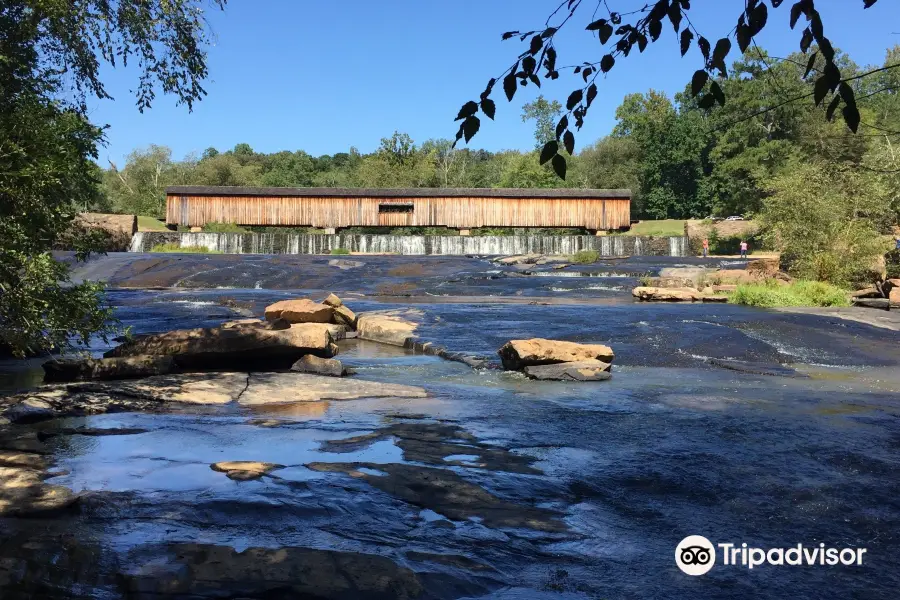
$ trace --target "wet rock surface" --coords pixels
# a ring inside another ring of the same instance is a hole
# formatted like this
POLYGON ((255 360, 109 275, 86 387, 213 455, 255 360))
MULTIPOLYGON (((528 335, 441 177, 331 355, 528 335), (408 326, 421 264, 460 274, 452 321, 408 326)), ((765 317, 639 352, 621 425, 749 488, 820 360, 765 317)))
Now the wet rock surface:
MULTIPOLYGON (((900 332, 819 311, 807 314, 723 305, 636 303, 629 294, 641 274, 692 262, 623 260, 612 278, 613 263, 571 267, 576 275, 505 275, 507 267, 473 259, 454 259, 442 275, 428 262, 417 275, 386 275, 414 272, 415 261, 359 257, 360 267, 288 261, 276 276, 272 257, 211 260, 203 272, 195 258, 179 269, 145 264, 148 279, 167 273, 218 286, 294 279, 296 289, 114 291, 110 296, 119 317, 139 335, 189 328, 210 328, 243 315, 220 303, 229 297, 256 317, 275 301, 337 290, 354 312, 407 311, 417 298, 415 341, 409 348, 356 339, 339 341, 341 362, 358 375, 323 379, 419 388, 425 394, 286 401, 310 387, 299 373, 216 373, 165 375, 153 392, 141 380, 73 382, 0 399, 0 464, 42 499, 40 486, 59 486, 75 499, 56 509, 0 515, 0 597, 5 598, 478 598, 490 600, 661 597, 679 600, 842 596, 892 599, 900 583, 893 559, 900 551, 900 507, 896 494, 900 332), (524 374, 475 368, 426 353, 424 344, 501 364, 495 351, 508 341, 539 337, 615 348, 616 377, 599 385, 530 380, 524 374), (686 578, 672 562, 673 548, 687 534, 702 534, 714 541, 774 547, 823 544, 868 548, 864 566, 745 569, 717 565, 704 578, 686 578), (174 400, 188 385, 225 401, 194 405, 174 400), (370 291, 409 282, 411 295, 374 301, 370 291), (253 469, 216 471, 209 465, 227 463, 278 465, 257 478, 253 469), (321 269, 333 270, 338 286, 317 286, 328 277, 321 269), (256 385, 263 403, 241 402, 256 385)), ((870 321, 893 312, 862 310, 870 321)), ((557 273, 548 265, 528 264, 536 272, 557 273)))
POLYGON ((609 364, 614 358, 614 352, 610 347, 599 344, 586 344, 560 340, 554 340, 538 338, 523 340, 512 340, 503 345, 498 352, 504 368, 508 370, 519 370, 525 367, 561 363, 568 363, 589 360, 603 361, 609 364))
POLYGON ((610 370, 611 365, 595 359, 584 360, 553 364, 528 366, 524 368, 525 374, 532 379, 545 380, 574 381, 603 381, 611 378, 610 370))
POLYGON ((106 353, 104 358, 147 356, 173 356, 176 366, 186 369, 216 369, 223 370, 255 366, 268 369, 286 368, 303 355, 312 354, 324 357, 331 357, 337 352, 328 325, 317 323, 300 323, 285 329, 266 329, 255 327, 219 327, 177 330, 156 334, 144 335, 125 342, 106 353))

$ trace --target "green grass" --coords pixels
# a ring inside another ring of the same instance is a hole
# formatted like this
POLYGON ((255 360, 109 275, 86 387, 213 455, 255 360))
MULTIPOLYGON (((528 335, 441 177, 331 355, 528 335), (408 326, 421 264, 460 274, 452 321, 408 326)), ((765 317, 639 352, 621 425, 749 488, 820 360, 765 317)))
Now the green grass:
POLYGON ((739 285, 729 298, 730 303, 769 308, 791 306, 824 307, 844 307, 850 305, 848 294, 846 290, 827 283, 815 281, 797 281, 788 285, 777 285, 774 281, 769 283, 739 285))
POLYGON ((138 216, 138 231, 168 231, 165 223, 155 218, 147 216, 138 216))
POLYGON ((580 264, 590 264, 595 262, 599 259, 600 255, 598 251, 592 250, 583 250, 575 253, 572 257, 572 262, 580 264))
POLYGON ((655 236, 660 237, 683 236, 685 231, 684 228, 685 221, 677 219, 667 219, 665 220, 651 220, 645 221, 632 225, 631 229, 624 233, 627 235, 640 236, 655 236))
POLYGON ((350 251, 344 248, 336 248, 331 250, 330 254, 333 255, 349 255, 350 251))
POLYGON ((175 243, 167 243, 163 244, 157 244, 150 249, 150 252, 173 253, 195 253, 218 254, 224 254, 220 251, 212 250, 202 246, 190 246, 182 247, 175 243))

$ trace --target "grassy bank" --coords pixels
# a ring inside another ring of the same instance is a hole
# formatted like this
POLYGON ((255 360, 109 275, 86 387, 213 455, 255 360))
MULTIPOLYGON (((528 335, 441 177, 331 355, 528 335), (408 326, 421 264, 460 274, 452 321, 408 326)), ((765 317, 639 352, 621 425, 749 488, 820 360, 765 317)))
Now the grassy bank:
POLYGON ((164 244, 157 244, 150 249, 150 252, 171 253, 193 253, 216 254, 223 254, 221 251, 211 250, 203 246, 180 246, 176 243, 166 243, 164 244))
POLYGON ((667 219, 665 220, 648 220, 632 225, 625 235, 662 237, 683 236, 685 233, 685 221, 677 219, 667 219))
POLYGON ((837 306, 841 307, 850 305, 847 291, 827 283, 815 281, 797 281, 787 285, 779 285, 773 282, 769 283, 739 285, 729 298, 730 303, 769 308, 791 306, 824 307, 837 306))
POLYGON ((137 217, 138 223, 138 231, 163 232, 168 230, 165 223, 155 218, 147 216, 139 216, 137 217))

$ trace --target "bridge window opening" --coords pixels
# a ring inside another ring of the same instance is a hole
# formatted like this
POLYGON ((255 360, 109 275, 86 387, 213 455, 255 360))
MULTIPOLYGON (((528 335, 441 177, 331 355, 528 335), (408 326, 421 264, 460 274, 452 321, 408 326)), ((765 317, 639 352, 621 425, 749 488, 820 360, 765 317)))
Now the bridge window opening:
POLYGON ((414 205, 411 203, 388 203, 386 204, 379 204, 379 208, 378 212, 383 214, 386 213, 403 213, 410 214, 414 212, 414 205))

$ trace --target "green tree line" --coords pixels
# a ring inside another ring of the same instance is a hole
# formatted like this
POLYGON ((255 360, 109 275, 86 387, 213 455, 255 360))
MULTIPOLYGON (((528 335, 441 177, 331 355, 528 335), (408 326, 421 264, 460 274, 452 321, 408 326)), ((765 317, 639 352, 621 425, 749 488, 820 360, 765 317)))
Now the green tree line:
MULTIPOLYGON (((124 165, 111 165, 103 171, 101 193, 95 208, 162 217, 166 185, 316 186, 337 187, 423 187, 630 188, 634 195, 632 213, 635 218, 703 218, 709 216, 758 215, 796 173, 796 181, 803 180, 802 170, 809 169, 834 177, 849 171, 856 172, 859 185, 886 192, 866 195, 881 206, 875 212, 896 214, 897 199, 888 192, 896 178, 894 145, 900 133, 900 71, 887 68, 900 63, 900 46, 887 51, 883 70, 854 81, 862 117, 859 134, 851 134, 843 123, 827 119, 828 108, 790 100, 813 92, 814 71, 821 65, 799 53, 779 59, 753 47, 718 82, 729 98, 724 107, 700 108, 688 88, 672 97, 654 90, 627 96, 616 110, 616 124, 611 134, 571 155, 566 180, 558 179, 550 168, 539 164, 537 151, 510 150, 495 152, 455 147, 450 139, 435 139, 419 144, 400 131, 383 139, 374 153, 362 154, 354 148, 334 155, 313 156, 302 150, 261 153, 242 143, 224 152, 209 147, 202 155, 175 160, 166 146, 152 146, 131 152, 124 165)), ((560 111, 559 105, 540 98, 524 107, 523 120, 534 121, 536 147, 540 147, 552 133, 547 128, 560 111)), ((842 71, 850 75, 871 71, 877 67, 858 68, 846 55, 838 53, 842 71)))

